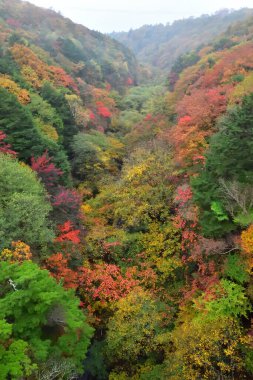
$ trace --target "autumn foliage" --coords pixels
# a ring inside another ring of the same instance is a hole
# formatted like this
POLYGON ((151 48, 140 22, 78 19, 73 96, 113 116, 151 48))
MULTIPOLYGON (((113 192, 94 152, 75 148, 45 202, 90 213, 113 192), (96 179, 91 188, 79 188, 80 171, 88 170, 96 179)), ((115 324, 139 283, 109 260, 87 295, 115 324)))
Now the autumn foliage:
POLYGON ((51 274, 58 282, 62 280, 63 280, 63 284, 65 288, 70 289, 76 289, 78 285, 78 276, 76 272, 69 268, 69 256, 65 256, 64 257, 62 253, 57 253, 52 255, 47 259, 45 263, 45 267, 49 270, 51 274))
POLYGON ((38 175, 49 191, 51 189, 50 188, 54 187, 58 184, 59 180, 59 178, 63 173, 60 169, 56 168, 56 167, 49 156, 47 152, 46 152, 41 156, 37 158, 33 157, 32 156, 31 163, 31 168, 35 171, 36 171, 38 175))
POLYGON ((16 262, 21 263, 24 261, 31 260, 32 258, 32 254, 28 245, 20 241, 16 241, 18 242, 12 242, 11 247, 11 249, 4 249, 0 254, 0 260, 7 261, 11 261, 9 262, 14 263, 16 262))
POLYGON ((58 237, 56 239, 57 242, 64 242, 68 241, 74 243, 74 244, 78 244, 80 243, 80 239, 79 234, 80 234, 80 230, 76 229, 74 229, 72 224, 70 221, 66 221, 63 225, 59 225, 58 227, 59 233, 58 237))
POLYGON ((6 134, 1 131, 0 132, 0 152, 7 154, 9 154, 15 156, 16 156, 17 153, 15 152, 11 149, 11 145, 9 144, 4 141, 6 137, 6 134))
POLYGON ((0 357, 0 374, 4 379, 70 379, 79 378, 83 372, 91 379, 110 380, 150 380, 249 379, 253 373, 252 359, 253 241, 253 21, 232 26, 225 34, 194 51, 188 52, 175 61, 171 73, 165 73, 170 83, 155 85, 152 70, 141 65, 138 69, 138 85, 135 59, 131 52, 110 38, 76 25, 51 10, 43 11, 24 3, 11 0, 0 3, 1 18, 0 91, 1 101, 0 136, 0 357), (90 342, 89 355, 85 357, 90 342))

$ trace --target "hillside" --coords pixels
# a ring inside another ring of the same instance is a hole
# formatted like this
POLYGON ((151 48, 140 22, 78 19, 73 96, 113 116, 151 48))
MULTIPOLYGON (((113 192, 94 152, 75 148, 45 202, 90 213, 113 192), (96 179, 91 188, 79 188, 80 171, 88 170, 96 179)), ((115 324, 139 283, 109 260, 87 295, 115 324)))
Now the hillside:
POLYGON ((55 13, 15 1, 2 2, 0 38, 1 42, 0 61, 0 380, 218 380, 251 380, 253 376, 253 153, 253 17, 230 26, 224 33, 195 51, 182 55, 173 62, 169 85, 134 85, 134 73, 126 65, 123 72, 115 64, 127 60, 120 45, 101 35, 75 24, 55 13), (96 57, 100 68, 90 76, 84 69, 87 61, 74 61, 79 30, 82 47, 93 37, 89 55, 96 57), (105 46, 117 46, 117 59, 110 73, 102 69, 106 59, 116 53, 110 50, 99 53, 99 41, 105 46), (72 36, 74 43, 63 49, 60 37, 63 32, 72 36))
POLYGON ((239 22, 206 46, 174 62, 174 70, 171 74, 171 90, 159 98, 155 93, 150 92, 151 99, 142 106, 138 104, 143 95, 141 89, 131 89, 124 101, 131 110, 140 110, 146 114, 140 121, 134 124, 123 140, 128 151, 119 177, 101 187, 95 198, 86 201, 88 234, 87 239, 87 252, 90 258, 102 256, 108 272, 112 263, 123 269, 127 278, 137 279, 138 283, 128 283, 128 293, 125 297, 117 293, 97 294, 100 301, 99 308, 93 311, 99 319, 98 326, 104 327, 105 315, 110 314, 104 339, 98 337, 91 348, 94 355, 104 352, 99 366, 106 371, 101 376, 93 358, 87 359, 87 365, 94 378, 103 379, 111 378, 118 379, 196 380, 201 379, 252 379, 252 320, 253 196, 252 191, 253 111, 253 17, 244 22, 239 22), (114 310, 113 297, 119 297, 114 310), (110 302, 113 308, 111 315, 110 302))
POLYGON ((136 82, 137 70, 137 63, 135 57, 129 50, 119 43, 109 37, 97 32, 88 29, 81 25, 74 24, 71 20, 65 18, 53 11, 39 8, 27 2, 23 2, 18 0, 0 0, 0 9, 1 47, 4 48, 4 44, 12 32, 12 40, 15 41, 15 33, 21 41, 23 38, 28 43, 45 50, 49 54, 43 58, 62 66, 69 73, 79 77, 84 80, 89 84, 100 85, 106 81, 111 84, 114 88, 123 89, 130 77, 133 82, 136 82))
POLYGON ((136 55, 139 61, 145 64, 148 64, 167 73, 176 59, 181 55, 197 48, 203 44, 207 43, 223 32, 229 27, 231 23, 244 19, 252 15, 253 10, 249 9, 242 9, 238 11, 220 11, 213 15, 206 15, 196 18, 190 18, 176 21, 171 24, 163 25, 164 24, 154 25, 146 25, 138 29, 127 32, 112 33, 111 36, 122 43, 133 51, 136 55))

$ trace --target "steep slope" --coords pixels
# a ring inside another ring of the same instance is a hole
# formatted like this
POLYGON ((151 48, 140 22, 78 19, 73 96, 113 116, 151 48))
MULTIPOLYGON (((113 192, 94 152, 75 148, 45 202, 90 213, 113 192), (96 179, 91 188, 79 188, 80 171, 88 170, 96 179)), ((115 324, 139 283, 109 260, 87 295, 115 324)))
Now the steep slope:
POLYGON ((203 44, 207 43, 227 29, 229 25, 233 22, 244 19, 252 15, 253 10, 247 9, 243 9, 238 11, 220 11, 211 16, 206 15, 196 18, 190 18, 176 21, 170 25, 146 25, 136 30, 131 30, 128 32, 112 33, 111 36, 127 46, 135 52, 140 62, 142 62, 163 70, 168 71, 179 56, 184 53, 195 49, 203 44))
POLYGON ((68 71, 83 79, 90 84, 100 85, 106 81, 116 88, 121 90, 126 85, 128 80, 136 81, 137 62, 133 54, 125 47, 118 42, 98 32, 92 31, 81 25, 74 24, 71 20, 65 18, 53 11, 40 8, 29 3, 17 0, 0 0, 0 9, 1 42, 6 41, 5 34, 9 35, 10 32, 16 33, 19 39, 23 38, 30 43, 40 47, 47 51, 52 59, 68 71))
POLYGON ((73 270, 79 268, 85 272, 84 257, 81 252, 85 236, 82 206, 83 197, 92 195, 98 191, 98 181, 119 173, 123 155, 123 143, 110 132, 117 132, 121 128, 117 121, 119 110, 116 105, 121 101, 120 92, 124 93, 135 81, 137 67, 135 57, 126 48, 110 38, 77 25, 55 13, 18 1, 0 1, 0 182, 0 320, 0 379, 42 379, 54 377, 65 379, 75 378, 84 371, 83 364, 94 329, 88 324, 86 306, 77 295, 77 287, 84 288, 85 275, 73 270), (67 268, 69 257, 75 263, 72 269, 67 268), (68 276, 68 281, 62 282, 62 269, 68 276), (80 191, 73 187, 73 182, 80 186, 80 191), (59 268, 59 277, 55 277, 59 268))
MULTIPOLYGON (((225 378, 230 379, 252 379, 252 323, 253 279, 252 275, 253 249, 253 161, 252 157, 253 145, 253 47, 252 18, 246 22, 238 24, 216 40, 192 54, 198 57, 197 62, 190 60, 182 66, 171 90, 159 102, 145 107, 146 115, 134 125, 124 139, 128 152, 120 174, 114 181, 102 185, 96 197, 85 201, 87 213, 85 222, 88 230, 86 252, 90 261, 97 261, 90 273, 93 284, 88 283, 87 305, 92 297, 96 297, 98 304, 94 304, 92 314, 98 318, 97 322, 105 336, 97 336, 91 350, 94 356, 88 359, 87 363, 92 379, 163 379, 188 380, 225 378), (125 298, 121 293, 118 283, 124 284, 125 298), (120 266, 130 283, 121 278, 120 266), (100 359, 98 368, 94 357, 100 359)), ((124 100, 136 111, 142 94, 131 90, 131 95, 124 100)))
MULTIPOLYGON (((41 30, 40 38, 24 12, 25 24, 21 27, 13 17, 1 22, 0 88, 0 380, 60 379, 69 380, 83 375, 87 380, 147 380, 252 379, 253 372, 252 325, 253 277, 253 116, 253 18, 232 27, 215 41, 176 60, 171 73, 170 91, 164 86, 132 86, 133 78, 127 78, 126 88, 122 76, 121 94, 111 86, 106 76, 90 79, 87 73, 82 76, 76 63, 63 54, 60 42, 51 46, 41 30)), ((63 32, 64 19, 53 13, 63 32)), ((76 49, 71 45, 68 55, 75 55, 76 49)), ((11 8, 12 15, 17 18, 16 9, 11 8)), ((52 32, 59 36, 58 28, 52 32)))
MULTIPOLYGON (((246 152, 250 147, 251 124, 250 117, 251 111, 250 107, 253 89, 253 63, 252 59, 253 47, 253 17, 229 28, 227 32, 220 37, 219 44, 215 42, 196 52, 197 63, 193 63, 182 69, 178 76, 170 74, 174 81, 172 91, 168 96, 171 120, 177 116, 175 124, 170 131, 171 140, 174 144, 174 158, 177 166, 183 168, 187 172, 200 174, 198 181, 194 182, 195 197, 200 208, 200 222, 204 235, 216 237, 222 236, 231 231, 253 222, 251 215, 250 205, 246 205, 249 200, 245 200, 244 210, 240 209, 239 204, 232 206, 233 202, 231 197, 235 196, 236 191, 240 192, 236 186, 250 187, 252 163, 243 161, 252 158, 246 152), (248 128, 248 141, 245 145, 243 128, 248 128), (242 116, 240 128, 235 120, 242 116), (203 174, 202 169, 206 166, 207 173, 203 174), (205 189, 205 195, 201 197, 201 190, 205 189), (242 144, 241 149, 237 150, 238 144, 242 144), (239 141, 240 129, 242 142, 239 141), (245 116, 246 126, 242 121, 245 116), (220 137, 212 139, 216 134, 220 137), (216 170, 215 179, 212 177, 216 170), (207 150, 210 142, 210 151, 207 150), (229 207, 228 203, 229 198, 231 202, 229 207), (234 141, 230 141, 233 135, 234 141)), ((246 198, 251 194, 243 193, 246 198)))

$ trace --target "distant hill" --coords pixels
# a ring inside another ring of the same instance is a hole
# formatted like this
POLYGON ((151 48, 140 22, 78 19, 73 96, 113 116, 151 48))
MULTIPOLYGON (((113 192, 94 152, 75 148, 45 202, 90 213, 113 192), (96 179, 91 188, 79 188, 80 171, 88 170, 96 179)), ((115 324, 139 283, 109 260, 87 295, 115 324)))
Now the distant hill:
POLYGON ((203 15, 197 18, 190 18, 176 21, 171 24, 146 25, 138 29, 127 32, 114 32, 110 35, 120 42, 124 44, 134 52, 139 60, 141 62, 166 71, 170 69, 175 61, 180 55, 195 49, 204 44, 209 42, 222 33, 233 23, 237 21, 244 20, 253 14, 253 9, 246 8, 236 11, 224 10, 217 12, 213 15, 203 15))
POLYGON ((16 0, 0 0, 0 20, 1 48, 3 49, 11 34, 13 39, 17 34, 17 40, 24 39, 27 44, 33 44, 42 48, 47 51, 52 59, 70 73, 77 75, 90 84, 97 85, 107 82, 117 89, 123 88, 129 79, 134 82, 136 78, 137 63, 133 53, 127 48, 111 38, 95 31, 92 31, 85 27, 74 23, 53 10, 49 10, 37 7, 27 2, 16 0))

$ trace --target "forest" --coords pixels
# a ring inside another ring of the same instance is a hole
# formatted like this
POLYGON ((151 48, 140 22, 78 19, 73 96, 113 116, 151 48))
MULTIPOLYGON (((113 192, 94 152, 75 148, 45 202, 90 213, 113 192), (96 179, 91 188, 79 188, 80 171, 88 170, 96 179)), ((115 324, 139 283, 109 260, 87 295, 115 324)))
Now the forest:
POLYGON ((237 12, 229 14, 231 25, 212 39, 209 34, 196 49, 192 47, 176 57, 166 75, 166 80, 154 83, 152 69, 138 62, 131 50, 110 37, 75 24, 54 11, 40 8, 18 0, 0 0, 0 380, 232 380, 253 379, 253 69, 253 16, 249 13, 239 21, 237 12))
POLYGON ((222 9, 211 15, 205 13, 200 17, 191 17, 178 20, 171 23, 152 25, 144 25, 137 29, 132 29, 128 32, 113 32, 109 35, 111 36, 131 49, 136 55, 138 61, 148 66, 155 74, 164 78, 168 73, 176 60, 183 54, 188 53, 193 50, 200 49, 208 43, 212 43, 214 39, 219 38, 221 34, 225 32, 234 23, 246 20, 253 15, 252 9, 247 8, 243 8, 238 10, 222 9))

